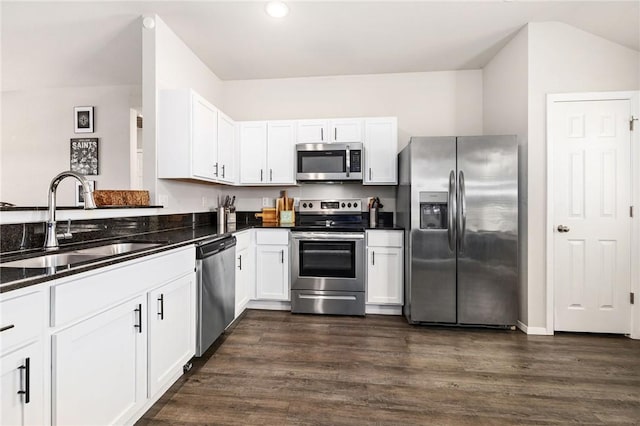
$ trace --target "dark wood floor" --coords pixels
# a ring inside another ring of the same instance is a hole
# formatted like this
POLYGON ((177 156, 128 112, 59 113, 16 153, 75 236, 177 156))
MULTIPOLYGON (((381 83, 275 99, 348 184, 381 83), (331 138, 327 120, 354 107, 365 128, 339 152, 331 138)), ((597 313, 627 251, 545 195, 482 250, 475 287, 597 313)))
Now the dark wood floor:
POLYGON ((299 315, 282 312, 250 310, 214 350, 210 350, 140 421, 139 425, 182 424, 256 424, 271 425, 304 424, 350 425, 357 424, 471 424, 640 424, 640 342, 623 337, 560 333, 554 336, 529 336, 517 331, 409 326, 403 318, 371 315, 364 318, 299 315))

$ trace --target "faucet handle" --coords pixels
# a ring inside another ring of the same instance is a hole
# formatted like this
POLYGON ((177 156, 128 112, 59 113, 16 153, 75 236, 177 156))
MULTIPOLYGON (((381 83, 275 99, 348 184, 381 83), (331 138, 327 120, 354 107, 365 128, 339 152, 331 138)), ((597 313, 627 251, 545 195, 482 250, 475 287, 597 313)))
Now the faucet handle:
POLYGON ((73 237, 73 233, 72 235, 70 227, 71 223, 71 219, 68 219, 67 222, 67 228, 66 232, 56 234, 56 237, 59 239, 70 239, 73 237))

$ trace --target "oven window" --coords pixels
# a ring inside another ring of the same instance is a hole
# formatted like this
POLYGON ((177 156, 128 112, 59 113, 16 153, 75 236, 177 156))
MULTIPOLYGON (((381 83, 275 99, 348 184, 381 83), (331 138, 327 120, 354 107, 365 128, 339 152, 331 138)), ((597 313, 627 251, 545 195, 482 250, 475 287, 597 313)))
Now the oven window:
POLYGON ((300 241, 299 246, 299 276, 339 278, 356 278, 355 252, 355 242, 351 241, 300 241))
POLYGON ((335 151, 298 151, 298 173, 342 173, 346 171, 346 163, 345 159, 347 151, 341 150, 335 151))

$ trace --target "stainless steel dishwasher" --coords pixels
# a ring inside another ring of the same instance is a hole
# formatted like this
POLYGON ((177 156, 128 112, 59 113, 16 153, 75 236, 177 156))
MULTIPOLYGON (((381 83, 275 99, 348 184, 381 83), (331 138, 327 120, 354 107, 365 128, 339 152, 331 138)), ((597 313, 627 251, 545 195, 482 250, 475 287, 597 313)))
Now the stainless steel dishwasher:
POLYGON ((197 321, 196 356, 200 357, 223 332, 228 325, 233 321, 235 308, 235 255, 236 237, 226 237, 221 239, 205 241, 196 246, 197 301, 197 321))

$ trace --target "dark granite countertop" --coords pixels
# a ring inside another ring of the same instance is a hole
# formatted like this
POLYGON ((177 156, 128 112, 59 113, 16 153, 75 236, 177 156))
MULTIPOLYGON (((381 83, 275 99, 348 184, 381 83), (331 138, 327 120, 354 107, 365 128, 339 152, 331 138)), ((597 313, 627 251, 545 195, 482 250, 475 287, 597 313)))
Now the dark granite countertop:
MULTIPOLYGON (((1 293, 76 274, 138 258, 211 239, 212 240, 225 237, 234 233, 253 228, 260 229, 281 229, 294 230, 297 226, 255 223, 238 223, 224 234, 219 234, 216 227, 208 225, 158 231, 139 234, 133 233, 129 235, 75 244, 66 245, 60 250, 49 254, 68 252, 85 248, 101 246, 116 242, 145 242, 160 243, 159 246, 122 254, 107 256, 74 265, 68 265, 49 268, 28 268, 0 267, 0 293, 1 293)), ((3 255, 3 262, 39 256, 44 254, 42 249, 10 253, 3 255)), ((381 225, 374 228, 365 228, 380 230, 400 230, 404 228, 391 225, 381 225)))

